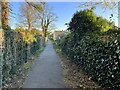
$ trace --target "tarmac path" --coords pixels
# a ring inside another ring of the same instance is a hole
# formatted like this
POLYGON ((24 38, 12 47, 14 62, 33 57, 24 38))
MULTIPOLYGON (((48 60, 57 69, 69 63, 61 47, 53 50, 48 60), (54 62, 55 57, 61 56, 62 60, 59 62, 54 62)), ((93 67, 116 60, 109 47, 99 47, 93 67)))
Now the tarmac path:
POLYGON ((60 59, 58 55, 56 53, 50 40, 49 40, 44 51, 41 53, 38 59, 32 67, 28 74, 28 77, 27 77, 23 86, 23 88, 65 88, 65 85, 63 79, 62 71, 62 67, 60 63, 60 59))

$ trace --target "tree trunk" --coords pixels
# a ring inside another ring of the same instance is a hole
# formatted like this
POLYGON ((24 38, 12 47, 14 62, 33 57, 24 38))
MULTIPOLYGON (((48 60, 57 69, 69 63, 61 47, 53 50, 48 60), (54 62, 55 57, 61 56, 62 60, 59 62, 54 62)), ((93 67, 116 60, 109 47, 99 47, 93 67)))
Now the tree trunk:
POLYGON ((46 27, 44 33, 45 31, 45 38, 47 35, 47 29, 46 27))
POLYGON ((32 28, 31 25, 31 21, 29 16, 28 14, 27 21, 28 25, 28 29, 30 32, 32 28))
POLYGON ((8 25, 8 0, 4 0, 1 4, 1 10, 2 22, 2 26, 3 26, 7 27, 8 25))
POLYGON ((48 40, 47 33, 48 28, 45 28, 45 34, 44 32, 45 38, 45 42, 49 41, 48 40))
MULTIPOLYGON (((0 31, 2 31, 2 19, 1 16, 2 18, 2 13, 0 13, 0 26, 0 31)), ((1 1, 0 4, 0 12, 2 11, 1 5, 1 1)))
POLYGON ((28 22, 28 29, 30 32, 32 28, 30 22, 28 22))

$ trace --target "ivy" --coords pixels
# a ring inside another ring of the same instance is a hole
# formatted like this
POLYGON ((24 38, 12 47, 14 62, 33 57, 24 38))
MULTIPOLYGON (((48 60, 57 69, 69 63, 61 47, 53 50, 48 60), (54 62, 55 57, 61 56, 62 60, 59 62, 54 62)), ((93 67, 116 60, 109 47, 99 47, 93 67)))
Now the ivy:
POLYGON ((3 65, 2 69, 3 73, 3 79, 2 83, 4 88, 7 88, 8 85, 6 84, 9 84, 13 77, 17 74, 19 74, 19 73, 21 69, 23 64, 27 62, 27 61, 31 59, 29 58, 30 56, 36 54, 34 53, 42 47, 40 47, 41 43, 41 38, 39 34, 39 31, 37 30, 32 31, 24 30, 23 28, 19 28, 15 30, 4 30, 4 40, 3 57, 3 65))
POLYGON ((120 88, 120 38, 120 31, 118 28, 114 28, 114 26, 110 24, 107 20, 94 14, 93 10, 87 10, 89 9, 78 12, 76 12, 73 16, 70 23, 69 22, 69 26, 68 30, 70 31, 70 34, 69 34, 62 39, 58 44, 59 44, 63 52, 69 57, 80 67, 89 74, 90 74, 93 80, 97 82, 102 86, 108 89, 113 90, 119 90, 120 88))

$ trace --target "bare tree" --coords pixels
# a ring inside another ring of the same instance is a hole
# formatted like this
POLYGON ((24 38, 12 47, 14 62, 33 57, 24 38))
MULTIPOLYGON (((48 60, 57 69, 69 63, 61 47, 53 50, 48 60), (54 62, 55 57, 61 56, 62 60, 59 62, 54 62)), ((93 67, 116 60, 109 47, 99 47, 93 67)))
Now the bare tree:
POLYGON ((38 13, 37 15, 38 12, 35 8, 30 6, 31 5, 25 4, 22 6, 21 6, 20 10, 21 8, 20 12, 21 10, 21 17, 22 15, 21 22, 22 20, 21 24, 27 25, 29 31, 30 30, 32 29, 32 26, 34 26, 34 22, 35 24, 38 18, 38 13))
MULTIPOLYGON (((2 26, 7 27, 9 24, 9 18, 8 20, 9 13, 10 13, 14 14, 15 13, 11 11, 13 10, 9 7, 10 5, 8 0, 0 0, 0 2, 1 6, 0 4, 1 10, 1 20, 2 26)), ((42 11, 42 4, 46 3, 44 2, 36 2, 38 3, 34 2, 30 2, 26 0, 25 1, 25 3, 32 8, 33 8, 37 11, 40 12, 42 11)))
POLYGON ((104 12, 107 10, 105 9, 108 9, 113 10, 114 13, 114 8, 115 8, 119 5, 118 4, 117 0, 96 0, 96 2, 94 2, 91 0, 87 1, 89 2, 84 2, 79 5, 79 7, 83 7, 96 8, 98 5, 102 7, 104 12))
POLYGON ((55 21, 56 21, 57 17, 52 11, 52 8, 48 7, 47 3, 46 5, 45 3, 43 6, 43 11, 40 15, 41 22, 41 26, 44 34, 45 39, 46 37, 46 35, 49 28, 51 24, 55 21))
POLYGON ((40 1, 41 2, 34 3, 35 2, 30 2, 27 0, 24 1, 29 5, 29 6, 34 8, 35 9, 39 12, 42 12, 42 5, 44 5, 46 3, 42 1, 42 3, 41 0, 40 1))

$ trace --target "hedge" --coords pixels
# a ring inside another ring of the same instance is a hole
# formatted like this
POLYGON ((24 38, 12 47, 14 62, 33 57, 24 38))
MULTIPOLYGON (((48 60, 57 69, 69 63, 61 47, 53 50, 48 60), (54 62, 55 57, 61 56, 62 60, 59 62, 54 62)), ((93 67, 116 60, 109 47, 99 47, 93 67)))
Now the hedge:
POLYGON ((68 31, 69 29, 70 33, 60 41, 59 44, 63 52, 75 62, 76 64, 90 75, 94 81, 98 82, 99 84, 107 89, 114 90, 119 90, 120 88, 120 29, 116 28, 118 27, 110 26, 109 30, 106 30, 110 24, 109 22, 101 17, 99 22, 97 21, 97 17, 94 13, 93 15, 93 11, 89 10, 84 10, 86 11, 82 11, 75 13, 69 25, 68 31), (105 25, 108 25, 104 27, 104 24, 105 23, 106 23, 105 25), (89 23, 86 21, 90 21, 89 23), (95 18, 93 19, 91 18, 95 18), (102 21, 103 23, 101 23, 102 21), (96 21, 95 19, 96 18, 96 21))
POLYGON ((87 73, 91 75, 92 79, 98 82, 99 82, 100 85, 107 88, 108 89, 115 90, 119 90, 120 88, 120 38, 120 34, 118 34, 114 33, 113 35, 109 35, 109 42, 105 42, 101 39, 103 39, 103 36, 94 35, 94 37, 93 39, 93 35, 89 35, 89 34, 85 36, 77 43, 72 43, 72 38, 68 36, 62 40, 61 44, 60 45, 62 50, 68 57, 72 58, 75 63, 81 68, 87 72, 87 73))
POLYGON ((39 50, 41 45, 40 45, 41 43, 40 42, 41 40, 39 34, 35 34, 30 33, 28 37, 27 35, 25 34, 30 32, 29 31, 25 31, 24 29, 25 35, 23 38, 23 31, 19 31, 15 30, 16 31, 8 30, 4 30, 4 40, 3 55, 3 62, 2 71, 3 77, 2 81, 3 87, 7 87, 7 84, 10 83, 11 79, 17 74, 21 72, 22 65, 27 62, 30 58, 27 57, 31 57, 29 56, 34 55, 37 50, 39 50), (33 36, 34 34, 34 38, 36 40, 30 40, 32 39, 33 39, 33 37, 30 36, 33 36), (24 41, 24 37, 26 37, 25 39, 24 41), (30 41, 30 43, 28 42, 26 41, 30 41), (29 39, 29 40, 25 40, 28 39, 29 39))

